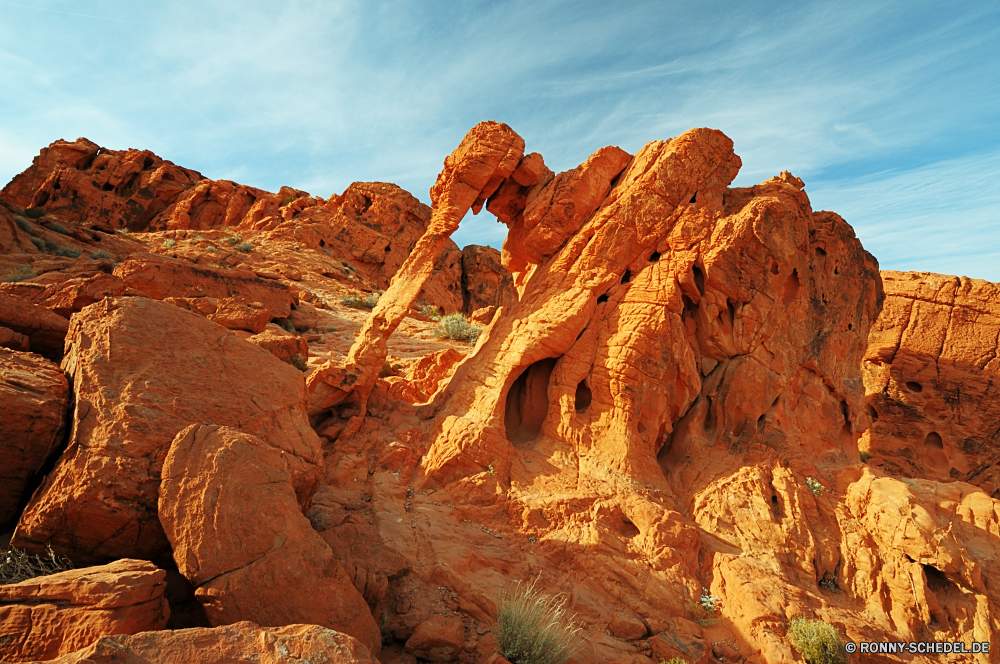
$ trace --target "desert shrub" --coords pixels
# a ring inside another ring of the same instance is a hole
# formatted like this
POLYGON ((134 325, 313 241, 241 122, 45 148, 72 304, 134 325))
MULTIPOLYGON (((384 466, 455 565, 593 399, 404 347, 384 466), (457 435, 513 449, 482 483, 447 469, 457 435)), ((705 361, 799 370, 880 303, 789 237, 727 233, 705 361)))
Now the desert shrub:
POLYGON ((296 353, 292 358, 290 363, 296 368, 301 371, 304 372, 308 370, 308 367, 306 359, 301 353, 296 353))
POLYGON ((14 270, 7 273, 0 278, 0 282, 9 283, 19 282, 36 276, 38 275, 29 264, 21 264, 14 270))
POLYGON ((658 664, 689 664, 687 661, 679 657, 675 657, 668 660, 660 660, 658 664))
POLYGON ((37 219, 42 217, 46 215, 46 211, 40 207, 36 207, 32 208, 27 208, 25 211, 25 216, 31 219, 37 219))
POLYGON ((28 220, 21 216, 15 216, 14 219, 17 226, 23 231, 27 233, 32 236, 37 236, 37 231, 35 228, 28 220))
POLYGON ((275 319, 274 322, 287 332, 295 332, 295 327, 291 320, 287 318, 280 319, 275 319))
POLYGON ((386 361, 383 365, 382 369, 380 370, 379 377, 384 378, 394 375, 394 371, 392 365, 386 361))
POLYGON ((221 242, 228 245, 233 246, 243 242, 243 238, 238 235, 233 235, 235 236, 230 236, 222 239, 221 242))
POLYGON ((860 454, 860 458, 861 462, 866 463, 868 462, 871 456, 870 452, 865 451, 861 451, 860 454))
POLYGON ((419 306, 418 312, 434 320, 440 320, 442 317, 442 311, 437 307, 428 303, 424 303, 419 306))
POLYGON ((806 477, 806 485, 809 491, 816 496, 822 495, 825 489, 823 485, 817 480, 811 477, 806 477))
POLYGON ((255 249, 255 245, 252 242, 246 241, 238 243, 234 247, 234 249, 242 253, 250 253, 255 249))
POLYGON ((441 317, 435 333, 440 337, 453 340, 464 341, 472 344, 476 343, 483 330, 483 327, 469 323, 465 317, 458 313, 454 313, 441 317))
POLYGON ((341 298, 341 303, 346 306, 358 309, 373 309, 376 305, 380 297, 381 293, 372 293, 364 297, 359 294, 348 295, 341 298))
POLYGON ((707 627, 713 625, 718 622, 718 618, 713 615, 719 607, 721 601, 719 597, 712 595, 708 589, 703 587, 701 595, 697 603, 693 602, 689 599, 685 600, 685 607, 693 617, 696 622, 703 627, 707 627))
POLYGON ((207 251, 212 252, 218 251, 217 250, 217 248, 213 246, 209 246, 208 248, 207 246, 207 251))
POLYGON ((38 237, 31 237, 32 243, 40 250, 45 250, 46 242, 38 237))
POLYGON ((567 613, 567 597, 547 595, 535 586, 536 580, 530 583, 516 582, 500 593, 496 600, 497 612, 496 624, 493 630, 500 654, 513 664, 562 664, 574 654, 578 646, 580 628, 567 613))
POLYGON ((55 254, 61 256, 75 258, 79 257, 83 250, 79 249, 70 247, 57 247, 55 254))
POLYGON ((839 635, 833 626, 820 619, 795 618, 791 621, 789 632, 790 641, 794 648, 801 654, 808 664, 847 664, 847 657, 839 635))
POLYGON ((71 235, 68 229, 60 223, 52 221, 47 222, 43 222, 43 225, 48 229, 54 232, 65 235, 71 235))
POLYGON ((47 552, 43 555, 32 555, 14 548, 8 551, 0 552, 0 585, 12 584, 38 577, 73 569, 72 562, 68 559, 57 555, 49 545, 47 552))
POLYGON ((109 259, 113 256, 106 250, 101 249, 91 253, 90 256, 93 259, 109 259))
POLYGON ((176 241, 173 239, 165 239, 162 245, 163 247, 168 249, 173 247, 176 245, 176 241))

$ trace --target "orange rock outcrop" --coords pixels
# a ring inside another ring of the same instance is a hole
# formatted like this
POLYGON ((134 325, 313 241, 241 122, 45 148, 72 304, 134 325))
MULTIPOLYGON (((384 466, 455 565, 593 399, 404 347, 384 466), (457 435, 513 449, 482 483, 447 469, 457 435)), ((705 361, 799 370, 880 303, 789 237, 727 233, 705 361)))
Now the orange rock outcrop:
POLYGON ((163 629, 170 617, 165 594, 164 572, 149 562, 125 559, 104 566, 70 570, 9 585, 0 585, 0 655, 4 662, 21 662, 33 660, 49 660, 88 646, 103 636, 163 629))
MULTIPOLYGON (((0 285, 0 326, 52 346, 64 337, 74 411, 69 446, 20 517, 12 543, 36 548, 48 542, 79 559, 172 556, 215 629, 197 631, 199 642, 266 655, 254 644, 324 634, 281 625, 309 622, 345 631, 389 663, 425 659, 475 664, 500 661, 491 629, 499 590, 520 579, 564 597, 583 630, 574 663, 650 664, 669 659, 777 664, 799 660, 787 631, 796 617, 822 618, 849 641, 988 641, 1000 628, 996 605, 1000 520, 991 406, 997 331, 996 284, 940 275, 881 272, 842 217, 812 208, 801 180, 786 172, 752 187, 730 187, 742 164, 729 137, 704 128, 646 144, 633 156, 614 146, 599 149, 580 167, 555 175, 506 124, 481 123, 447 159, 426 207, 392 184, 357 184, 327 202, 293 190, 263 195, 194 176, 138 152, 97 154, 89 143, 54 144, 4 190, 12 205, 0 210, 0 267, 26 265, 40 273, 0 285), (112 271, 89 259, 26 253, 22 225, 3 216, 42 204, 84 234, 104 185, 122 224, 156 230, 119 240, 125 260, 112 271), (485 208, 509 228, 503 251, 454 247, 448 238, 467 211, 485 208), (463 311, 485 327, 475 346, 441 339, 422 302, 463 311), (161 208, 126 219, 126 202, 145 187, 161 208), (294 588, 314 589, 317 597, 297 598, 294 588)), ((189 647, 194 631, 114 637, 110 648, 189 647)), ((992 652, 972 658, 980 664, 1000 662, 992 652)), ((859 662, 891 661, 859 653, 859 662)))

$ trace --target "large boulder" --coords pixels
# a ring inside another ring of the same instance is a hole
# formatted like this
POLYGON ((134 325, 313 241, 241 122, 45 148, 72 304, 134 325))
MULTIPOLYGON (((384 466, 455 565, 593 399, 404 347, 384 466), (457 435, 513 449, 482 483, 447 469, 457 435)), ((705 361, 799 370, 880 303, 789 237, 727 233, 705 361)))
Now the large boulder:
POLYGON ((979 485, 995 498, 1000 496, 1000 465, 996 464, 1000 447, 1000 407, 996 407, 1000 375, 1000 360, 996 356, 996 344, 1000 329, 1000 285, 968 278, 915 272, 882 272, 886 298, 884 307, 868 338, 868 348, 862 366, 870 415, 875 421, 862 438, 860 447, 872 456, 870 463, 891 474, 945 481, 959 480, 979 485))
POLYGON ((177 435, 164 462, 159 500, 159 517, 172 547, 179 570, 196 586, 196 597, 202 602, 211 625, 219 625, 248 620, 267 627, 309 622, 343 631, 358 639, 377 655, 382 637, 366 603, 322 537, 314 530, 298 504, 287 452, 265 440, 233 428, 194 424, 177 435))
POLYGON ((284 318, 289 315, 296 297, 288 287, 274 280, 262 278, 249 271, 219 269, 195 265, 178 259, 153 255, 145 255, 124 261, 115 268, 114 275, 122 279, 126 286, 158 300, 170 297, 182 298, 199 297, 225 298, 242 297, 251 302, 258 302, 269 312, 271 318, 284 318))
POLYGON ((307 504, 316 486, 321 462, 321 441, 309 426, 304 409, 305 388, 302 373, 265 351, 237 337, 222 326, 173 305, 144 298, 123 297, 92 305, 73 317, 63 368, 72 380, 77 397, 69 446, 27 507, 14 533, 13 545, 37 550, 48 544, 81 562, 123 557, 152 559, 169 549, 157 516, 157 497, 162 463, 176 434, 195 421, 233 425, 262 436, 284 451, 299 503, 307 504))
POLYGON ((0 660, 7 662, 50 659, 86 647, 105 635, 131 634, 164 628, 169 618, 169 609, 164 594, 166 573, 149 562, 134 560, 120 560, 107 565, 66 571, 9 585, 0 585, 0 660))
POLYGON ((17 512, 30 479, 42 470, 45 463, 62 442, 69 395, 67 380, 57 365, 37 355, 0 348, 0 401, 3 405, 3 416, 0 420, 0 529, 18 517, 17 512))
POLYGON ((18 297, 0 292, 0 325, 29 338, 30 347, 32 351, 50 358, 58 360, 62 356, 64 340, 69 326, 68 320, 44 307, 27 302, 18 297))
POLYGON ((146 632, 129 636, 112 636, 103 638, 85 649, 51 660, 49 664, 188 664, 233 664, 237 662, 253 662, 257 664, 285 664, 289 662, 321 662, 325 664, 379 664, 368 649, 352 637, 321 626, 300 624, 281 627, 261 627, 248 621, 215 628, 196 628, 171 631, 146 632))

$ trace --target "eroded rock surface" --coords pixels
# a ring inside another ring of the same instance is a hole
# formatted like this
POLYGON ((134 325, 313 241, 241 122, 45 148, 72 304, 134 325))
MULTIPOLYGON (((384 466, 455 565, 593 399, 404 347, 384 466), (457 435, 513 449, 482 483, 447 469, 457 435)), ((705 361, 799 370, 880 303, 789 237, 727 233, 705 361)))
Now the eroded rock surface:
POLYGON ((9 585, 0 585, 0 658, 7 662, 21 662, 33 660, 48 660, 90 645, 99 638, 109 635, 131 634, 164 628, 169 617, 169 609, 164 594, 164 572, 149 562, 134 560, 120 560, 107 565, 66 571, 9 585))
POLYGON ((4 412, 0 422, 0 530, 19 517, 18 511, 30 480, 38 473, 63 442, 66 412, 69 405, 69 385, 59 366, 37 355, 0 348, 0 403, 4 412))
POLYGON ((291 625, 279 627, 262 627, 249 622, 241 622, 217 628, 197 628, 172 631, 145 632, 129 636, 105 637, 85 649, 51 660, 51 664, 136 664, 150 662, 158 664, 229 664, 249 661, 258 664, 284 664, 290 661, 309 662, 322 662, 326 664, 377 664, 378 662, 362 644, 348 635, 316 625, 291 625))
POLYGON ((89 306, 73 318, 63 367, 72 380, 76 397, 69 446, 21 516, 12 542, 36 550, 48 544, 79 561, 124 557, 153 558, 168 550, 157 514, 157 494, 162 464, 174 436, 194 422, 227 423, 264 436, 286 454, 299 500, 306 505, 315 489, 321 464, 320 441, 305 419, 303 374, 264 350, 233 335, 226 328, 170 304, 143 298, 123 297, 89 306))
POLYGON ((192 425, 177 435, 164 462, 159 500, 159 515, 180 571, 196 586, 196 597, 204 606, 209 620, 214 626, 247 620, 267 627, 303 623, 316 624, 346 632, 361 641, 376 655, 381 647, 381 635, 365 601, 323 539, 313 529, 297 501, 293 473, 284 450, 260 438, 226 427, 192 425))
POLYGON ((1000 495, 1000 410, 991 406, 999 397, 996 384, 1000 373, 1000 362, 997 358, 997 340, 1000 335, 1000 286, 985 281, 927 273, 883 272, 886 300, 883 311, 872 330, 863 367, 868 406, 874 423, 864 435, 860 446, 872 457, 870 463, 893 475, 931 479, 943 482, 958 481, 974 483, 996 498, 1000 495))

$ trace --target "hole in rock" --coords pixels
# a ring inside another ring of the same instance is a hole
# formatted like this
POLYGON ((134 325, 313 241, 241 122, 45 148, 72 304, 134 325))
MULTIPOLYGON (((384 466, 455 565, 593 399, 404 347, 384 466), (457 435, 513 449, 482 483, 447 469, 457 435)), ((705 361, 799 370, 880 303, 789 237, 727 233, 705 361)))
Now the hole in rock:
POLYGON ((787 305, 793 301, 797 296, 800 289, 800 283, 797 272, 797 268, 793 270, 786 281, 784 286, 782 299, 784 304, 787 305))
POLYGON ((111 191, 115 188, 114 187, 109 181, 108 183, 106 183, 102 186, 102 190, 108 192, 106 191, 111 191))
POLYGON ((848 323, 847 327, 848 331, 851 331, 853 329, 853 325, 852 323, 848 323))
POLYGON ((951 583, 944 572, 929 564, 920 564, 927 579, 928 588, 936 592, 946 591, 950 587, 951 583))
POLYGON ((153 160, 151 157, 147 156, 144 160, 142 170, 146 170, 150 168, 153 164, 153 160))
POLYGON ((603 294, 597 298, 597 302, 599 303, 603 303, 608 301, 608 299, 609 299, 607 294, 603 294))
POLYGON ((779 263, 776 261, 772 261, 772 263, 770 269, 771 274, 776 275, 778 275, 780 270, 779 267, 779 263))
POLYGON ((631 273, 629 269, 626 269, 621 280, 621 284, 626 284, 630 282, 631 278, 631 273))
POLYGON ((707 431, 711 430, 713 426, 712 399, 711 397, 706 397, 706 401, 707 405, 706 410, 706 414, 704 424, 704 429, 707 431))
POLYGON ((727 310, 729 317, 729 322, 732 324, 735 320, 735 308, 733 303, 727 297, 727 310))
POLYGON ((575 408, 576 412, 581 413, 585 411, 592 404, 592 392, 585 380, 579 382, 576 390, 575 401, 575 408))
POLYGON ((877 410, 873 406, 869 405, 867 407, 868 414, 873 422, 878 422, 879 416, 877 410))
POLYGON ((924 443, 925 448, 928 448, 942 450, 943 448, 943 441, 940 435, 935 432, 930 432, 927 436, 924 443))
POLYGON ((694 281, 697 288, 700 294, 704 297, 705 291, 705 275, 703 271, 695 264, 692 268, 694 281))
POLYGON ((919 393, 922 392, 922 385, 916 382, 910 381, 905 384, 907 389, 913 392, 919 393))
POLYGON ((766 413, 759 416, 757 420, 756 427, 758 433, 762 433, 764 429, 766 422, 766 413))
POLYGON ((661 256, 660 252, 653 252, 647 261, 651 262, 655 262, 659 260, 661 256))
POLYGON ((644 421, 640 420, 637 425, 637 431, 641 434, 646 432, 647 428, 644 421))
POLYGON ((372 204, 372 199, 367 196, 363 196, 364 200, 362 207, 358 212, 360 214, 367 212, 370 208, 372 204))
POLYGON ((911 563, 915 562, 909 555, 904 553, 904 556, 909 563, 911 563))
POLYGON ((625 537, 629 538, 633 538, 639 535, 640 533, 639 529, 629 520, 623 517, 622 520, 623 524, 622 529, 622 533, 625 537))
POLYGON ((511 386, 506 397, 504 421, 508 440, 514 444, 523 444, 533 441, 540 434, 548 409, 548 388, 550 377, 558 358, 546 358, 530 365, 521 373, 511 386))
POLYGON ((386 245, 384 252, 388 254, 389 253, 391 253, 391 245, 386 245))
POLYGON ((826 256, 826 252, 824 248, 817 247, 815 250, 816 255, 822 257, 826 256))
POLYGON ((771 499, 772 505, 777 506, 778 504, 778 499, 777 495, 773 494, 772 493, 771 499))
POLYGON ((319 241, 319 246, 321 247, 325 247, 325 240, 321 239, 319 241))
POLYGON ((696 194, 693 194, 689 202, 691 204, 696 204, 697 202, 697 192, 694 193, 696 194))

